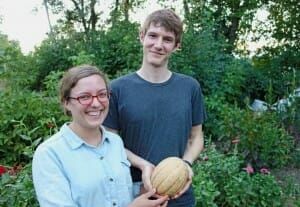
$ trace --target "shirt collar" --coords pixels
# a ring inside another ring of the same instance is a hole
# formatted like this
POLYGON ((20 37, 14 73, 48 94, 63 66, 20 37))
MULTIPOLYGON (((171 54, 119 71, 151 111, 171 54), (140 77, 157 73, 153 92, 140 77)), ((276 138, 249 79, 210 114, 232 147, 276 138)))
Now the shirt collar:
MULTIPOLYGON (((62 126, 61 131, 61 132, 66 139, 71 148, 74 149, 78 148, 83 145, 87 145, 79 136, 72 131, 68 125, 70 123, 66 123, 62 126)), ((111 138, 108 135, 108 133, 103 126, 99 126, 99 130, 101 130, 102 134, 102 141, 100 145, 101 145, 105 142, 107 142, 109 143, 111 138)))

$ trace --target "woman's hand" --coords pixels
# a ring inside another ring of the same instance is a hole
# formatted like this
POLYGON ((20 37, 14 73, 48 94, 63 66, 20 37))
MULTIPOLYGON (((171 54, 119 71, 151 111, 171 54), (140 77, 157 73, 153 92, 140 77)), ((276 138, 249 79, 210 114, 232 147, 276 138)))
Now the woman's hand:
POLYGON ((155 189, 151 189, 151 190, 139 196, 135 199, 134 200, 128 207, 166 207, 168 203, 168 199, 169 200, 168 196, 165 196, 155 199, 152 197, 154 196, 156 192, 155 189))

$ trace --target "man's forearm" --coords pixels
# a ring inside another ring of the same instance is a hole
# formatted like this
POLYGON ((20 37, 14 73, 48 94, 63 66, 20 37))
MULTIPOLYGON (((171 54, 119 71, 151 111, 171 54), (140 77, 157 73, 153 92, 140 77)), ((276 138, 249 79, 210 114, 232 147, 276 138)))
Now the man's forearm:
POLYGON ((184 155, 182 158, 185 160, 186 160, 192 164, 199 156, 202 151, 204 148, 204 141, 202 129, 202 125, 197 125, 199 126, 194 126, 191 131, 191 132, 187 145, 184 155))

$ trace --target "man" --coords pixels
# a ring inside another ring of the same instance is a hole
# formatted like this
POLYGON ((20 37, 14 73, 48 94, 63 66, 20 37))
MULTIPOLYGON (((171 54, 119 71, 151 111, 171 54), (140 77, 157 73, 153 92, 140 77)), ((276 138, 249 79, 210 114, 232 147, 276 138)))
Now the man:
POLYGON ((156 165, 163 159, 167 157, 174 156, 179 157, 186 161, 190 175, 186 188, 171 200, 169 201, 168 206, 173 207, 190 207, 194 206, 195 200, 193 194, 191 183, 193 174, 191 167, 192 162, 197 159, 204 146, 204 142, 202 130, 202 125, 207 117, 203 103, 201 88, 198 82, 194 79, 185 75, 172 72, 168 67, 168 62, 171 55, 174 52, 180 47, 183 30, 183 24, 179 16, 169 9, 162 9, 152 13, 147 17, 139 34, 140 41, 143 47, 143 59, 141 68, 135 72, 121 77, 111 82, 112 96, 110 100, 110 111, 103 125, 109 129, 120 134, 124 141, 128 157, 133 166, 131 170, 133 181, 138 183, 143 181, 144 187, 149 189, 151 185, 150 180, 150 175, 154 165, 156 165), (150 162, 146 164, 139 156, 150 162))

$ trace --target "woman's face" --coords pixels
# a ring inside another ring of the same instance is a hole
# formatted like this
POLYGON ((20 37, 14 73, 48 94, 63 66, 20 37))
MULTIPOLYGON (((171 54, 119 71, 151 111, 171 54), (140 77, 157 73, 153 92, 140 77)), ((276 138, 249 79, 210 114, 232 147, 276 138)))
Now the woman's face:
POLYGON ((75 86, 71 91, 69 100, 64 102, 64 107, 72 113, 73 122, 78 125, 84 128, 98 128, 103 122, 108 112, 109 104, 108 92, 106 86, 105 82, 101 76, 97 75, 91 75, 93 76, 86 77, 79 80, 75 86))

